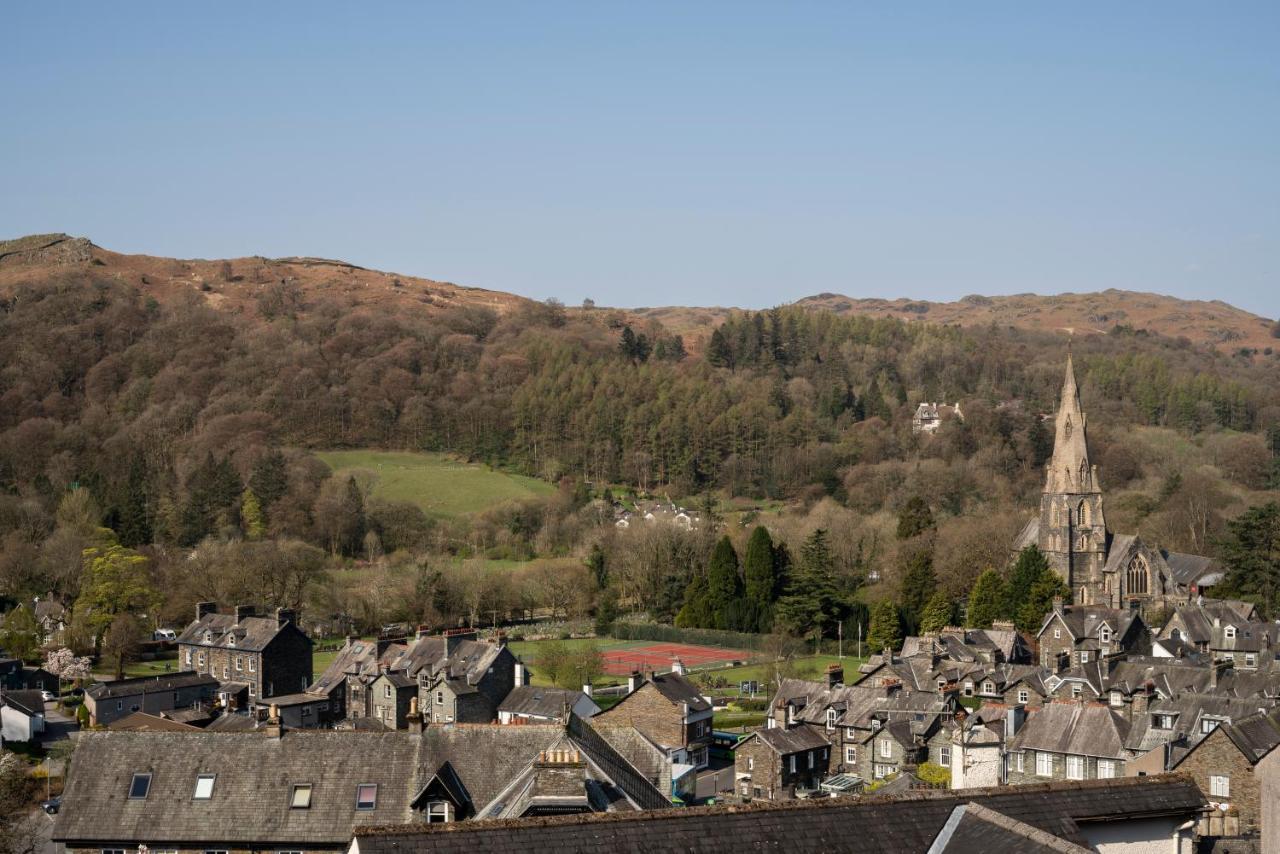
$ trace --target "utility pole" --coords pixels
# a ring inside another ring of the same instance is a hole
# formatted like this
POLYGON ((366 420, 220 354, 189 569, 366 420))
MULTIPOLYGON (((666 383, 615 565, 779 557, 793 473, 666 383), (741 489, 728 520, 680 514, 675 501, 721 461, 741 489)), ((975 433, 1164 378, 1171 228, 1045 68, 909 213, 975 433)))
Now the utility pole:
POLYGON ((841 620, 838 624, 838 659, 842 661, 843 657, 843 649, 842 645, 843 641, 843 621, 841 620))
POLYGON ((857 627, 857 656, 860 660, 862 657, 862 629, 861 622, 858 620, 857 627))

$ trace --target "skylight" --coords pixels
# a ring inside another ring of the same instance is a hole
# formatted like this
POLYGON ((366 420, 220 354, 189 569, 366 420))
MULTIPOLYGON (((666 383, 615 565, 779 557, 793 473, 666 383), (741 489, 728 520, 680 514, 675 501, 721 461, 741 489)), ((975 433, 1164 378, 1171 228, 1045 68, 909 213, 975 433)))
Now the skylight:
POLYGON ((359 784, 357 787, 356 808, 359 810, 372 810, 376 808, 377 790, 377 784, 359 784))
POLYGON ((312 784, 295 784, 292 789, 290 805, 291 809, 309 809, 311 804, 312 788, 312 784))
POLYGON ((200 774, 197 777, 193 798, 197 800, 204 800, 211 799, 216 775, 210 774, 200 774))
POLYGON ((146 799, 153 776, 149 773, 135 773, 132 778, 128 796, 129 799, 146 799))

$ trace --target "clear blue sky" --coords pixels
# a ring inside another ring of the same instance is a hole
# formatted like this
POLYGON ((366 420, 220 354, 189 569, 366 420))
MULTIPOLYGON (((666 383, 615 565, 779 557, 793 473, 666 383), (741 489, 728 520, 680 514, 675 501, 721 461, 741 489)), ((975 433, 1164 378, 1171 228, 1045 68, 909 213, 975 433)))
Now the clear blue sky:
POLYGON ((119 251, 190 257, 309 254, 534 296, 620 305, 719 304, 765 307, 822 291, 949 300, 968 293, 1061 292, 1121 287, 1227 301, 1272 317, 1280 308, 1280 2, 747 4, 737 3, 23 3, 7 6, 0 62, 0 236, 65 230, 119 251))

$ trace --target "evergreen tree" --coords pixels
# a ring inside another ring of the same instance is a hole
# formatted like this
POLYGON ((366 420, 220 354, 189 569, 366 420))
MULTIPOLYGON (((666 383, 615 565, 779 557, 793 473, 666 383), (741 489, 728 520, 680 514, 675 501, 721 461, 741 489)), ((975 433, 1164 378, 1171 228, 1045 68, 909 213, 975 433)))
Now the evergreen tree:
POLYGON ((682 628, 697 628, 711 626, 712 614, 708 601, 708 581, 704 572, 695 572, 685 589, 683 605, 675 617, 675 626, 682 628))
POLYGON ((989 567, 979 575, 970 593, 967 604, 967 615, 966 624, 972 628, 990 628, 993 623, 1003 615, 1006 604, 1005 584, 999 573, 989 567))
POLYGON ((933 566, 932 550, 919 548, 907 556, 903 573, 901 598, 905 618, 911 627, 918 625, 925 607, 935 592, 937 585, 936 575, 933 566))
POLYGON ((287 463, 283 453, 277 449, 273 449, 264 456, 254 468, 248 483, 265 511, 269 512, 272 505, 287 493, 289 489, 287 463))
POLYGON ((740 617, 742 610, 743 583, 739 575, 739 560, 727 534, 717 542, 708 566, 707 581, 707 606, 711 615, 709 627, 719 629, 740 629, 734 620, 740 617))
POLYGON ((901 540, 908 539, 935 528, 936 524, 929 506, 923 497, 916 495, 908 499, 899 513, 897 528, 897 537, 901 540))
POLYGON ((131 547, 150 544, 153 539, 149 502, 149 496, 145 461, 140 453, 135 453, 130 464, 124 504, 120 514, 119 539, 124 546, 131 547))
POLYGON ((818 638, 839 620, 845 607, 834 578, 834 560, 827 542, 827 532, 823 529, 816 529, 806 540, 801 552, 800 563, 790 580, 786 593, 777 602, 776 619, 796 635, 818 638))
POLYGON ((772 627, 776 579, 775 569, 778 558, 772 539, 766 527, 757 525, 749 538, 743 562, 745 581, 745 597, 748 613, 752 618, 753 625, 747 630, 768 633, 772 627))
POLYGON ((867 637, 868 649, 873 654, 880 654, 884 649, 896 650, 900 647, 902 640, 901 624, 898 609, 892 601, 885 599, 873 607, 867 637))
POLYGON ((1035 632, 1040 629, 1046 616, 1053 608, 1055 599, 1060 597, 1065 603, 1070 601, 1070 591, 1057 573, 1046 567, 1039 578, 1033 584, 1025 601, 1018 610, 1015 623, 1022 632, 1035 632))
POLYGON ((596 542, 592 546, 585 562, 591 571, 598 590, 604 590, 608 586, 609 576, 605 553, 600 543, 596 542))
POLYGON ((939 633, 946 627, 954 624, 955 605, 943 590, 939 589, 931 596, 922 613, 920 621, 920 629, 922 633, 935 634, 939 633))
POLYGON ((1280 611, 1280 514, 1280 505, 1273 501, 1263 505, 1252 507, 1227 524, 1228 531, 1220 544, 1227 570, 1223 583, 1224 591, 1256 602, 1267 617, 1274 618, 1280 611))
POLYGON ((706 352, 706 358, 709 364, 716 367, 733 367, 733 358, 729 345, 721 329, 717 328, 711 333, 706 352))
POLYGON ((1010 572, 1005 589, 1005 600, 1001 615, 1006 619, 1017 620, 1021 609, 1027 602, 1033 586, 1049 568, 1048 561, 1035 545, 1029 545, 1020 552, 1010 572))
POLYGON ((348 554, 356 554, 362 546, 367 526, 362 493, 354 477, 348 477, 345 494, 342 502, 343 518, 347 520, 347 529, 344 533, 344 552, 348 554))
POLYGON ((873 375, 867 390, 863 398, 865 405, 866 417, 878 417, 887 422, 892 422, 892 411, 885 400, 879 384, 877 376, 873 375))
POLYGON ((241 523, 246 537, 251 540, 258 540, 265 536, 266 526, 259 499, 250 487, 242 493, 241 502, 241 523))

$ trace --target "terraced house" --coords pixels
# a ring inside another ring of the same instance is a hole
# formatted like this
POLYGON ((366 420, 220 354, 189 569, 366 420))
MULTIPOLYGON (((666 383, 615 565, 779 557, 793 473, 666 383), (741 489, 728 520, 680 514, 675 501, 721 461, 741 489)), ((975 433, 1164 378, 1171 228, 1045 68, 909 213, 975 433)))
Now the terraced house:
POLYGON ((1011 785, 1048 780, 1076 780, 1109 779, 1125 776, 1126 762, 1135 755, 1125 747, 1130 728, 1129 721, 1104 705, 1084 702, 1048 703, 1031 714, 1011 742, 1006 757, 1006 779, 1011 785))
POLYGON ((312 640, 297 626, 294 612, 280 607, 272 617, 258 617, 253 606, 237 606, 232 614, 217 613, 215 602, 197 603, 196 618, 178 637, 179 667, 211 676, 223 683, 223 693, 232 693, 243 687, 251 703, 262 698, 304 691, 312 681, 312 640))

